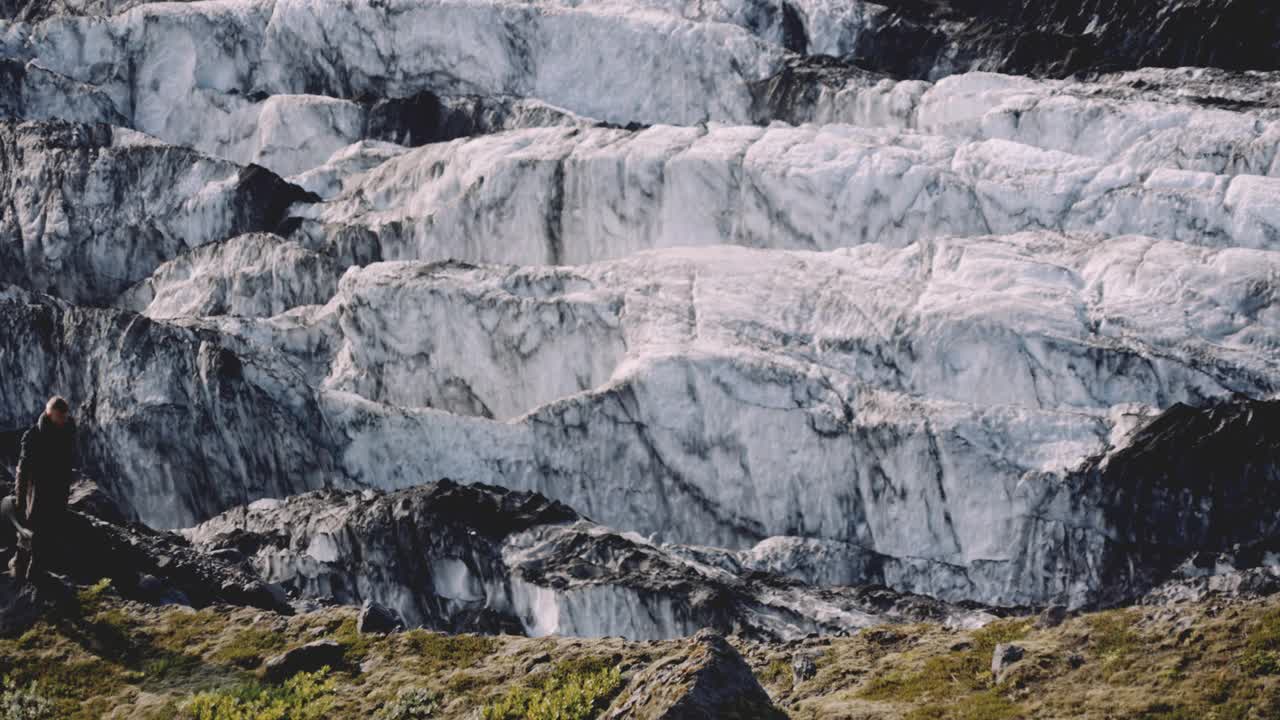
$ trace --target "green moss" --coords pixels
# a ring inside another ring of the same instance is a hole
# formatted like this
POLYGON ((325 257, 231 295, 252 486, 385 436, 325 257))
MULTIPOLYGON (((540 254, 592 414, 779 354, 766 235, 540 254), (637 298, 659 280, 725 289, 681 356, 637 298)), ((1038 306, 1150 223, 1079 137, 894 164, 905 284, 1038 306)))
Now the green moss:
POLYGON ((499 700, 485 707, 482 714, 484 720, 588 720, 599 714, 616 695, 622 684, 620 670, 615 667, 587 673, 573 673, 566 675, 555 672, 538 688, 518 687, 499 700))
POLYGON ((149 681, 165 681, 192 675, 202 666, 201 658, 192 655, 179 653, 164 652, 143 662, 142 673, 149 681))
POLYGON ((40 655, 27 655, 19 657, 0 658, 0 664, 8 666, 8 677, 19 686, 28 686, 33 683, 37 684, 46 697, 56 705, 59 719, 74 716, 87 701, 94 697, 114 694, 134 677, 118 665, 92 656, 88 659, 74 658, 56 658, 40 655))
POLYGON ((989 624, 975 631, 971 635, 972 648, 968 653, 985 656, 985 661, 989 664, 991 655, 998 644, 1013 642, 1026 637, 1032 622, 1025 620, 1001 620, 989 624))
POLYGON ((577 676, 594 674, 604 670, 608 670, 618 666, 622 659, 620 655, 588 655, 560 661, 552 669, 550 673, 551 678, 563 680, 573 676, 577 676))
POLYGON ((193 611, 175 611, 169 613, 162 625, 151 632, 155 643, 161 647, 171 650, 183 652, 194 652, 210 641, 225 632, 227 624, 226 618, 210 610, 193 611))
POLYGON ((403 633, 399 637, 403 657, 408 661, 410 657, 421 673, 431 675, 449 670, 465 668, 473 665, 481 659, 493 653, 497 646, 497 641, 492 637, 469 635, 450 635, 418 629, 403 633))
POLYGON ((124 663, 134 663, 141 652, 133 638, 137 633, 137 624, 127 615, 119 609, 110 609, 97 612, 81 626, 85 635, 91 639, 91 643, 101 657, 124 663))
POLYGON ((1242 670, 1251 676, 1263 676, 1280 674, 1280 652, 1268 650, 1253 650, 1243 657, 1240 664, 1242 670))
POLYGON ((367 656, 377 640, 374 636, 360 634, 357 628, 357 619, 353 615, 344 619, 333 633, 333 639, 339 643, 344 649, 344 657, 349 665, 356 665, 367 656))
POLYGON ((460 671, 453 674, 449 677, 445 684, 446 689, 451 696, 465 695, 491 684, 491 678, 475 673, 460 671))
POLYGON ((243 668, 255 668, 267 657, 284 650, 286 646, 286 639, 279 633, 259 628, 247 628, 237 632, 229 642, 220 647, 212 656, 215 661, 243 668))
POLYGON ((198 693, 182 704, 182 717, 198 720, 321 720, 329 717, 334 704, 335 680, 328 675, 328 667, 313 673, 298 673, 279 686, 248 683, 230 689, 198 693))

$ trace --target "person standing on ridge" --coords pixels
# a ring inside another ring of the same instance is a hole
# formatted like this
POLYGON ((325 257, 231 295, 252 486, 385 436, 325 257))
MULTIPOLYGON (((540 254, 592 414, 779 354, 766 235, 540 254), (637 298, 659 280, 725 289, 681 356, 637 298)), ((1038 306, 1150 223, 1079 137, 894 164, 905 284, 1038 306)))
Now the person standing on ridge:
POLYGON ((63 524, 71 488, 77 467, 76 426, 66 400, 58 395, 48 400, 44 411, 33 426, 23 434, 17 473, 16 501, 18 518, 29 532, 19 534, 17 551, 10 565, 10 572, 16 580, 33 579, 38 571, 48 569, 57 551, 59 529, 63 524))

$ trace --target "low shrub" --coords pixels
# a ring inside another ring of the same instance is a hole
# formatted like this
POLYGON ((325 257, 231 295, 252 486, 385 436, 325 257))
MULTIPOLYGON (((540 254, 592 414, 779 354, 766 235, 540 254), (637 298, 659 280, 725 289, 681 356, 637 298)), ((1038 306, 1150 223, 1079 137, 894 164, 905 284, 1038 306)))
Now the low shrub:
POLYGON ((7 720, 51 720, 56 717, 56 706, 54 702, 45 697, 38 683, 34 681, 22 686, 7 676, 0 685, 0 718, 7 720))
POLYGON ((483 720, 589 720, 603 710, 622 686, 620 669, 615 667, 587 672, 555 673, 538 688, 523 687, 513 690, 500 700, 485 707, 483 711, 483 720))
POLYGON ((280 686, 250 683, 226 690, 208 691, 194 695, 182 707, 182 717, 198 720, 321 720, 331 717, 335 684, 327 667, 313 673, 298 673, 280 686))
POLYGON ((375 720, 424 720, 435 717, 441 705, 441 697, 433 691, 423 688, 407 688, 400 691, 396 698, 381 708, 374 716, 375 720))

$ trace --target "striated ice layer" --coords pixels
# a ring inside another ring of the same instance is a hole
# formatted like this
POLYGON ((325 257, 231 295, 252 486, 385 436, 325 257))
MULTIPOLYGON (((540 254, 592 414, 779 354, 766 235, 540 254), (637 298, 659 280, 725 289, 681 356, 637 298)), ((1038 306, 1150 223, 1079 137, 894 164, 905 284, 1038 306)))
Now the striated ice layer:
POLYGON ((841 126, 788 128, 658 126, 644 131, 538 129, 417 148, 372 169, 332 202, 294 207, 312 241, 355 232, 369 235, 383 259, 446 259, 523 264, 574 264, 616 258, 651 248, 729 243, 757 247, 825 250, 867 243, 900 246, 932 237, 1014 233, 1025 230, 1089 231, 1109 235, 1140 234, 1203 245, 1275 249, 1280 232, 1280 178, 1157 169, 1148 172, 1003 140, 958 143, 943 137, 841 126))
POLYGON ((328 310, 338 315, 344 340, 325 384, 394 405, 443 407, 454 412, 511 417, 634 371, 634 365, 677 360, 767 358, 782 367, 818 366, 839 372, 851 382, 937 400, 1050 409, 1103 409, 1126 402, 1161 407, 1175 401, 1239 392, 1266 393, 1273 384, 1280 312, 1266 294, 1275 283, 1280 254, 1246 249, 1213 250, 1141 237, 1109 238, 1028 233, 1014 236, 939 240, 897 250, 871 245, 830 253, 774 252, 724 247, 666 250, 578 268, 510 268, 401 262, 376 264, 346 273, 328 310), (446 399, 440 387, 465 387, 480 407, 501 408, 500 412, 469 412, 446 399))
MULTIPOLYGON (((849 55, 865 32, 881 32, 884 7, 863 3, 797 2, 541 2, 440 0, 379 2, 260 1, 144 4, 110 18, 61 15, 36 23, 0 23, 0 115, 14 119, 65 119, 120 124, 239 164, 258 163, 284 176, 312 171, 353 143, 374 139, 410 145, 517 128, 608 122, 650 124, 817 122, 912 130, 964 140, 1003 139, 1149 170, 1160 167, 1227 174, 1276 174, 1275 76, 1196 69, 1147 70, 1078 80, 1049 80, 967 71, 934 84, 921 80, 894 80, 841 63, 806 58, 805 54, 849 55)), ((973 71, 993 65, 972 61, 973 71)))
POLYGON ((340 270, 332 258, 270 233, 240 235, 224 241, 205 244, 162 265, 147 279, 132 287, 116 299, 115 305, 142 313, 153 318, 175 318, 183 316, 226 315, 271 316, 297 306, 324 303, 334 294, 340 270))
POLYGON ((333 458, 313 395, 289 368, 265 358, 232 352, 212 333, 161 322, 120 310, 73 307, 41 295, 0 293, 0 337, 5 338, 0 363, 0 428, 24 429, 32 425, 52 390, 78 399, 82 465, 86 474, 132 507, 131 511, 155 527, 187 525, 216 511, 262 497, 281 496, 322 487, 333 472, 333 458))

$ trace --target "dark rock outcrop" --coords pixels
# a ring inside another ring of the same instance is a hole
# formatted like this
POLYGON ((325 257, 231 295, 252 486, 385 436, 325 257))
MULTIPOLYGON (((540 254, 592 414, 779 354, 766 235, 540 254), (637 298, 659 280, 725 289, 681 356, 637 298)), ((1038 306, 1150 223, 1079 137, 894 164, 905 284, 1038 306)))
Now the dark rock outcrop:
POLYGON ((403 628, 403 623, 397 614, 392 610, 380 604, 367 599, 362 606, 357 621, 357 631, 361 634, 382 634, 391 633, 403 628))
POLYGON ((281 682, 300 672, 315 672, 325 667, 336 668, 341 667, 344 661, 344 648, 334 640, 317 640, 287 651, 268 659, 264 666, 264 678, 270 682, 281 682))
POLYGON ((49 609, 37 585, 33 583, 16 583, 7 572, 7 567, 0 566, 0 637, 11 637, 19 635, 31 627, 49 609))
POLYGON ((1132 69, 1147 66, 1203 66, 1239 70, 1272 70, 1280 68, 1280 10, 1273 4, 1256 0, 1086 0, 1074 3, 1055 0, 943 0, 880 0, 889 9, 861 34, 849 59, 863 67, 903 77, 930 78, 970 69, 1060 77, 1082 72, 1132 69))
POLYGON ((1050 629, 1060 625, 1068 618, 1068 611, 1066 607, 1061 605, 1052 605, 1041 612, 1036 620, 1035 626, 1040 629, 1050 629))
MULTIPOLYGON (((1176 404, 1130 436, 1123 447, 1087 463, 1067 478, 1047 507, 1060 508, 1065 504, 1083 516, 1094 516, 1106 541, 1075 556, 1077 562, 1091 562, 1098 570, 1096 602, 1103 605, 1130 601, 1163 582, 1188 574, 1212 574, 1194 570, 1196 557, 1228 552, 1236 570, 1267 564, 1269 555, 1280 546, 1280 418, 1280 401, 1240 399, 1211 403, 1199 408, 1176 404)), ((1201 563, 1213 567, 1218 562, 1201 563)))
POLYGON ((1012 666, 1024 657, 1025 651, 1021 646, 1007 643, 996 644, 994 649, 991 664, 991 672, 996 682, 1001 682, 1012 666))

